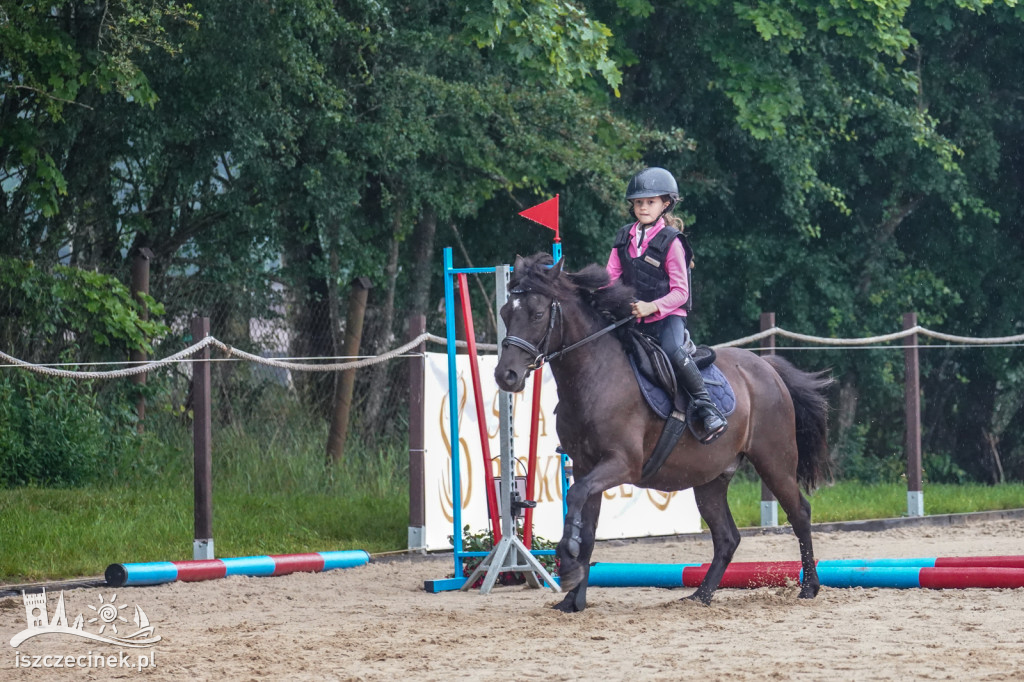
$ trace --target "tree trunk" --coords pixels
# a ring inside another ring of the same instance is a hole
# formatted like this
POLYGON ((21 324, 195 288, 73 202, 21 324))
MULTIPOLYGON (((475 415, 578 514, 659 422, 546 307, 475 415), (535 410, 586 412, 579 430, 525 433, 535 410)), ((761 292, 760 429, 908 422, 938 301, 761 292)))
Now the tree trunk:
POLYGON ((991 461, 991 466, 992 484, 997 485, 1005 482, 1005 478, 999 451, 999 439, 996 435, 989 431, 983 431, 983 436, 987 444, 991 461))
POLYGON ((955 388, 958 383, 956 377, 958 366, 954 359, 957 349, 942 351, 942 360, 936 371, 929 372, 930 376, 922 393, 930 398, 923 403, 922 446, 923 452, 938 452, 948 449, 948 444, 954 436, 955 426, 949 415, 951 403, 955 403, 955 388))
MULTIPOLYGON (((314 273, 307 267, 305 276, 295 276, 290 309, 291 326, 294 331, 290 352, 293 357, 326 357, 335 355, 331 322, 328 286, 325 278, 314 273)), ((324 418, 329 418, 335 382, 331 374, 322 372, 292 372, 296 391, 303 403, 309 406, 314 413, 324 418)), ((322 250, 315 239, 304 244, 290 244, 286 258, 289 263, 309 264, 322 262, 322 250)))
MULTIPOLYGON (((394 320, 394 303, 398 269, 400 220, 396 215, 392 231, 389 256, 385 272, 386 276, 384 302, 377 323, 379 332, 374 350, 378 353, 389 349, 395 337, 393 332, 394 320)), ((404 385, 403 383, 386 381, 393 363, 382 362, 371 366, 369 374, 369 393, 364 415, 368 436, 373 437, 381 431, 378 421, 385 394, 389 392, 392 386, 404 385)))
MULTIPOLYGON (((474 274, 470 276, 475 282, 487 311, 487 328, 491 335, 491 338, 496 340, 497 334, 497 319, 492 302, 492 297, 484 286, 479 276, 474 274)), ((455 237, 461 253, 469 267, 475 267, 466 248, 456 225, 454 221, 450 221, 449 225, 455 237)), ((467 276, 467 285, 469 280, 467 276)))
POLYGON ((419 218, 414 228, 413 235, 413 259, 410 285, 409 314, 427 314, 430 301, 431 286, 435 268, 433 263, 437 218, 433 210, 428 207, 419 218))
MULTIPOLYGON (((141 307, 140 318, 145 321, 149 321, 149 309, 141 295, 150 295, 150 269, 149 265, 153 255, 152 251, 147 248, 141 248, 133 252, 132 261, 131 292, 133 296, 141 307)), ((141 389, 145 386, 147 379, 147 373, 132 375, 131 382, 137 388, 136 401, 137 431, 143 434, 146 415, 146 402, 144 393, 141 389)), ((130 352, 130 360, 141 363, 145 362, 147 358, 145 352, 133 348, 130 352)))
MULTIPOLYGON (((344 453, 350 423, 355 374, 356 370, 350 369, 340 372, 336 372, 333 405, 330 426, 326 448, 327 464, 334 464, 340 461, 344 453)), ((351 287, 346 324, 345 340, 342 354, 347 358, 351 358, 359 354, 368 291, 372 285, 367 277, 359 277, 354 280, 351 287)))
POLYGON ((850 432, 855 423, 859 396, 857 391, 855 378, 848 378, 841 381, 838 399, 836 426, 837 434, 831 454, 833 461, 841 462, 841 457, 849 451, 848 445, 850 436, 850 432))

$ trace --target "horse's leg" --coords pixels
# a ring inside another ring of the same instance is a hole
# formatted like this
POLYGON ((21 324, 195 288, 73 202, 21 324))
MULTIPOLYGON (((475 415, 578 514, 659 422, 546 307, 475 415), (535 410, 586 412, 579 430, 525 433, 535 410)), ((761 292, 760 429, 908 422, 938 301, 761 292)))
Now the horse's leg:
MULTIPOLYGON (((564 600, 553 608, 566 613, 582 612, 586 606, 586 594, 589 577, 590 560, 594 547, 596 535, 596 527, 601 506, 603 493, 598 493, 591 496, 584 504, 581 517, 579 551, 577 560, 584 570, 584 577, 576 586, 569 590, 564 600)), ((564 585, 564 581, 559 582, 564 585)))
POLYGON ((729 508, 727 497, 727 489, 732 476, 731 472, 722 474, 714 480, 693 489, 697 506, 701 516, 708 525, 713 541, 713 559, 700 587, 688 598, 705 604, 709 604, 740 541, 740 534, 729 508))
MULTIPOLYGON (((819 593, 820 585, 814 558, 811 534, 811 506, 807 499, 802 495, 794 472, 784 472, 771 465, 759 467, 757 462, 752 460, 756 469, 767 487, 773 493, 786 514, 799 543, 803 574, 803 578, 799 598, 812 599, 819 593)), ((776 462, 782 460, 770 460, 776 462)))
POLYGON ((562 589, 571 593, 575 587, 586 580, 590 558, 593 548, 601 496, 604 491, 629 480, 625 457, 607 453, 590 471, 577 480, 569 489, 566 496, 566 515, 563 534, 556 551, 560 562, 559 575, 562 589))

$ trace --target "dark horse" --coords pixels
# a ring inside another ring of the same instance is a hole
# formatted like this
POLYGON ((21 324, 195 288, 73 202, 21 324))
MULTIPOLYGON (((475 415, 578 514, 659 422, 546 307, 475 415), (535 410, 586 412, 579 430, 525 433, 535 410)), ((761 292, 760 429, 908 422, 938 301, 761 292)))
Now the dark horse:
POLYGON ((612 334, 604 334, 569 349, 608 326, 608 315, 627 317, 633 291, 619 284, 611 286, 604 268, 593 264, 576 273, 563 273, 561 261, 552 267, 550 255, 538 254, 529 258, 516 257, 508 302, 499 311, 508 332, 494 376, 500 389, 512 392, 522 391, 529 373, 548 359, 558 390, 556 429, 560 444, 573 460, 575 482, 567 492, 567 512, 563 534, 557 550, 561 588, 569 593, 555 608, 567 612, 582 611, 586 605, 586 588, 603 492, 623 483, 670 492, 692 487, 700 514, 706 522, 713 538, 714 558, 703 582, 689 598, 708 605, 741 539, 727 503, 727 487, 744 456, 748 459, 786 512, 799 543, 803 574, 800 598, 814 598, 820 589, 812 548, 809 504, 800 491, 800 484, 809 492, 828 475, 825 389, 832 381, 822 375, 803 372, 784 360, 739 349, 719 349, 716 363, 734 388, 737 405, 725 434, 709 445, 701 445, 687 432, 659 471, 642 481, 641 469, 654 448, 664 423, 643 400, 622 343, 612 334))

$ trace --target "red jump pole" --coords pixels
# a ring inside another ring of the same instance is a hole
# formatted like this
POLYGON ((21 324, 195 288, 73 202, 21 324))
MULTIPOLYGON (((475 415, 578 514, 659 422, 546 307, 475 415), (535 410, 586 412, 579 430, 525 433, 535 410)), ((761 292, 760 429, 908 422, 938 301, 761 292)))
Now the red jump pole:
MULTIPOLYGON (((764 562, 732 563, 727 568, 718 587, 728 588, 778 587, 800 582, 801 562, 796 561, 788 562, 764 562)), ((699 566, 687 566, 682 569, 682 582, 684 587, 699 587, 710 567, 710 563, 699 566)))
MULTIPOLYGON (((539 416, 540 410, 543 367, 538 367, 533 374, 533 385, 531 423, 527 470, 526 495, 526 500, 534 500, 537 465, 537 451, 539 435, 539 416)), ((532 549, 532 534, 533 508, 526 507, 524 517, 523 543, 528 549, 532 549)))
MULTIPOLYGON (((458 273, 460 298, 471 369, 471 373, 484 468, 484 486, 495 547, 501 538, 497 501, 493 481, 493 476, 488 433, 482 393, 471 306, 469 300, 469 290, 466 273, 458 273)), ((461 533, 461 529, 455 530, 461 533)))

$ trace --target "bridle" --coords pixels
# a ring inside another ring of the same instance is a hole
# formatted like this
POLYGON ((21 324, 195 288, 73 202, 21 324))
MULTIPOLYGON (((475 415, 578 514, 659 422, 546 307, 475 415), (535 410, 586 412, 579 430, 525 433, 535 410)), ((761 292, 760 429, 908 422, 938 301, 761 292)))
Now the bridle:
MULTIPOLYGON (((508 335, 501 341, 503 350, 511 346, 517 347, 527 352, 534 359, 525 367, 531 371, 535 370, 563 351, 558 351, 554 354, 548 353, 548 346, 555 326, 556 318, 561 318, 561 305, 557 299, 552 298, 550 305, 548 327, 540 341, 535 345, 520 337, 508 335)), ((521 295, 529 293, 528 290, 517 288, 509 291, 509 295, 521 295)))
MULTIPOLYGON (((525 351, 533 357, 532 361, 525 366, 527 370, 532 371, 555 359, 620 327, 634 319, 632 316, 626 316, 570 345, 559 349, 553 352, 548 352, 551 336, 556 323, 556 318, 560 321, 562 329, 562 340, 564 344, 564 321, 562 317, 561 305, 557 299, 552 299, 549 310, 549 321, 547 329, 539 342, 535 345, 520 337, 508 335, 501 341, 503 350, 511 346, 517 347, 525 351)), ((509 290, 509 294, 516 295, 528 294, 528 290, 517 288, 509 290)))

